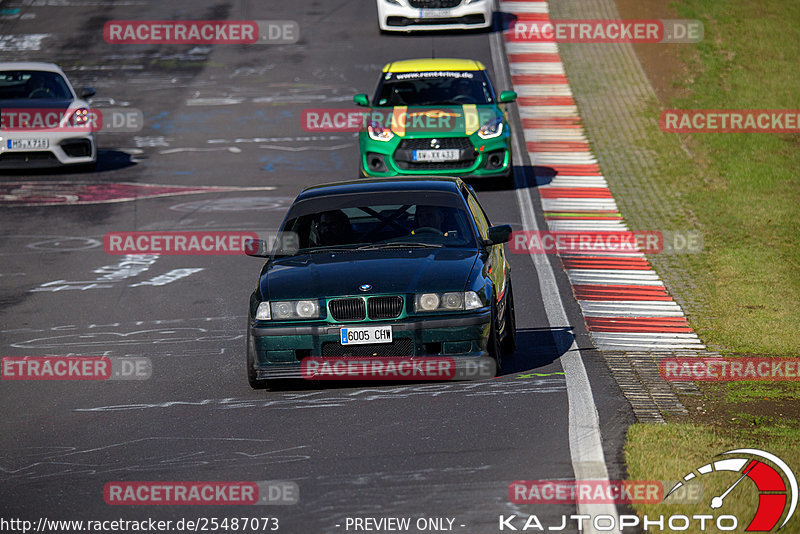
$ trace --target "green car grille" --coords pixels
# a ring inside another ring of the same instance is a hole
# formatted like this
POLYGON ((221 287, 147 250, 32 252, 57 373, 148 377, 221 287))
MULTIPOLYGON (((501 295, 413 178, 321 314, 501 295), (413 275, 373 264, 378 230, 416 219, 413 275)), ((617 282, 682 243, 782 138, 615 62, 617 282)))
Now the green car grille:
POLYGON ((432 137, 428 138, 420 138, 402 139, 394 153, 394 160, 399 168, 405 170, 436 170, 465 169, 473 166, 477 157, 477 153, 471 141, 465 137, 432 137), (413 161, 413 150, 427 150, 432 149, 454 149, 459 150, 459 157, 458 161, 438 162, 421 162, 413 161))
POLYGON ((414 343, 412 339, 408 338, 396 338, 392 343, 353 345, 342 345, 336 342, 323 342, 321 348, 323 357, 359 357, 363 358, 376 357, 396 357, 413 356, 414 343))
POLYGON ((331 315, 335 321, 360 321, 368 318, 372 320, 389 319, 397 318, 401 314, 403 307, 403 298, 399 296, 376 296, 366 298, 366 306, 364 298, 359 297, 334 299, 329 302, 328 307, 331 315))

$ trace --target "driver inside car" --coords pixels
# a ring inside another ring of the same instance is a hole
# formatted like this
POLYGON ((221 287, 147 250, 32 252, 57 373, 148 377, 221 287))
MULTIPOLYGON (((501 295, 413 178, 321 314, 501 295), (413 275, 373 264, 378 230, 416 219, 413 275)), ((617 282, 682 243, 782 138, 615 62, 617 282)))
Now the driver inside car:
POLYGON ((427 230, 434 230, 438 233, 444 236, 449 236, 449 232, 445 230, 445 215, 442 208, 436 206, 424 205, 418 205, 416 208, 414 223, 415 229, 412 231, 412 235, 423 233, 427 230))
POLYGON ((351 243, 353 236, 353 228, 346 214, 340 210, 331 210, 320 213, 319 222, 319 245, 324 246, 331 246, 347 244, 351 243))
POLYGON ((58 93, 58 89, 49 78, 39 73, 33 73, 27 83, 28 98, 55 98, 58 93))

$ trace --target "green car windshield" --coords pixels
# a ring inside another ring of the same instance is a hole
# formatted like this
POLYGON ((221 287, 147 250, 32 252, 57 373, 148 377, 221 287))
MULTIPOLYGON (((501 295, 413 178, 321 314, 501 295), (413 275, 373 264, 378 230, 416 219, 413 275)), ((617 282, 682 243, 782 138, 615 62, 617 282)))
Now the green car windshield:
POLYGON ((437 202, 436 198, 419 199, 413 203, 386 202, 370 203, 358 202, 362 199, 355 195, 350 202, 337 202, 336 209, 324 209, 295 216, 290 212, 283 228, 284 234, 295 236, 296 252, 303 253, 333 249, 374 249, 400 247, 439 247, 476 248, 476 242, 473 227, 465 209, 454 202, 437 202))
POLYGON ((482 71, 465 71, 461 72, 432 72, 386 73, 378 88, 374 102, 375 107, 444 105, 463 105, 468 104, 483 105, 492 104, 494 100, 493 92, 485 75, 482 71))

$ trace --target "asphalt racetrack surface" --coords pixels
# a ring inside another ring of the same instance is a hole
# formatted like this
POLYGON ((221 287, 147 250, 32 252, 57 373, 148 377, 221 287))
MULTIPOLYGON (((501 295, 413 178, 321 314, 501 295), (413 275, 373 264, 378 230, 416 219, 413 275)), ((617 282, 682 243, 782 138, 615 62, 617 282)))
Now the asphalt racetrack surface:
MULTIPOLYGON (((3 381, 0 385, 0 517, 36 521, 40 518, 86 520, 275 517, 281 533, 346 533, 347 518, 451 518, 453 532, 496 533, 500 516, 536 514, 544 525, 560 525, 562 515, 576 513, 575 505, 513 504, 507 490, 513 480, 575 479, 574 455, 581 436, 570 438, 567 379, 561 361, 571 346, 584 365, 592 391, 574 391, 596 407, 608 477, 624 479, 621 446, 632 413, 601 359, 594 352, 557 256, 547 256, 556 282, 543 284, 530 255, 507 253, 513 269, 519 347, 498 378, 473 382, 309 384, 268 392, 250 390, 245 377, 245 330, 248 299, 256 283, 261 260, 238 255, 167 255, 131 258, 105 253, 102 239, 107 232, 174 230, 266 232, 277 229, 292 199, 306 185, 358 178, 356 133, 306 131, 302 112, 312 108, 354 109, 352 94, 374 91, 381 67, 390 60, 432 56, 474 58, 486 64, 498 90, 509 88, 491 44, 491 32, 381 36, 372 1, 82 1, 14 3, 0 24, 3 40, 0 61, 46 61, 60 64, 75 87, 92 86, 98 91, 92 105, 141 109, 144 122, 139 132, 98 133, 99 163, 96 172, 6 171, 0 176, 0 355, 149 357, 153 375, 147 380, 69 381, 3 381), (104 485, 116 481, 291 481, 300 489, 297 504, 278 506, 111 506, 104 499, 104 485), (286 20, 298 22, 300 40, 291 44, 253 45, 107 44, 102 35, 106 21, 137 20, 286 20), (156 196, 127 201, 122 183, 171 186, 156 196), (63 199, 79 190, 87 199, 122 201, 68 205, 13 205, 63 199), (545 301, 563 304, 569 324, 551 324, 545 301)), ((525 215, 542 223, 533 170, 517 153, 514 191, 474 184, 492 222, 524 229, 522 197, 536 210, 525 215)))

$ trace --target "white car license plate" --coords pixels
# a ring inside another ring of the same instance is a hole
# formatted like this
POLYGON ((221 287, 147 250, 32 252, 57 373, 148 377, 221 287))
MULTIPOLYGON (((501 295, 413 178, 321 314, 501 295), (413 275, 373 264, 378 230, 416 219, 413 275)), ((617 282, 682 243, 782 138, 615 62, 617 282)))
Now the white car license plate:
POLYGON ((340 328, 340 339, 341 345, 367 344, 382 343, 392 343, 392 330, 391 326, 382 326, 378 327, 368 327, 340 328))
POLYGON ((25 138, 21 139, 7 139, 7 145, 8 149, 15 150, 44 149, 49 148, 49 140, 46 138, 25 138))
POLYGON ((451 16, 450 10, 444 9, 420 9, 419 18, 445 18, 451 16))
POLYGON ((414 150, 412 153, 412 160, 415 161, 439 162, 448 161, 455 161, 459 160, 460 152, 458 149, 443 149, 441 150, 414 150))
POLYGON ((33 148, 48 148, 50 145, 50 141, 45 137, 38 137, 31 139, 9 139, 7 145, 10 150, 29 150, 33 148))

